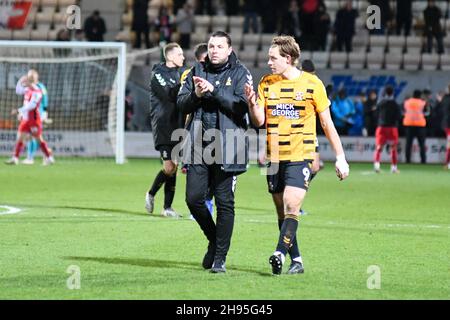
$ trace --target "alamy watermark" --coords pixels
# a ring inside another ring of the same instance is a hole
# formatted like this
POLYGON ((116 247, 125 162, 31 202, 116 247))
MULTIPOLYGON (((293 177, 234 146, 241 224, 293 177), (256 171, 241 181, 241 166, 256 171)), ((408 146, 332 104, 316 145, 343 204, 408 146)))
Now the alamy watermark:
POLYGON ((381 270, 379 266, 375 265, 370 265, 367 269, 367 274, 369 274, 366 285, 369 290, 380 289, 381 289, 381 270))
POLYGON ((380 30, 381 28, 381 10, 379 6, 377 5, 369 5, 366 11, 367 15, 366 24, 367 29, 372 30, 380 30))
MULTIPOLYGON (((201 121, 194 121, 191 126, 191 130, 183 129, 178 129, 173 132, 171 136, 171 140, 176 143, 171 152, 171 159, 176 160, 188 165, 194 164, 204 164, 208 165, 217 164, 247 165, 249 158, 250 149, 257 150, 259 154, 266 151, 266 146, 269 146, 272 155, 279 155, 279 137, 278 133, 269 133, 264 129, 259 130, 251 129, 245 130, 241 128, 220 130, 216 129, 203 130, 203 125, 201 121)), ((271 158, 272 165, 268 166, 266 170, 262 170, 262 174, 274 174, 278 172, 277 159, 271 158)))
POLYGON ((66 16, 67 14, 66 21, 66 28, 70 30, 81 29, 81 8, 77 5, 70 5, 66 10, 66 16))
POLYGON ((70 274, 70 275, 66 281, 66 285, 69 290, 77 290, 81 289, 81 271, 79 266, 75 265, 71 265, 66 269, 66 273, 70 274))

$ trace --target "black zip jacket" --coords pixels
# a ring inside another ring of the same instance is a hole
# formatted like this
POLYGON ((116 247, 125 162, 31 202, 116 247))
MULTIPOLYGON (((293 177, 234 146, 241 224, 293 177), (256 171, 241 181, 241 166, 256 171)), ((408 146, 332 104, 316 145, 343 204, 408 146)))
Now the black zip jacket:
MULTIPOLYGON (((246 82, 253 86, 252 77, 247 68, 238 61, 233 51, 226 64, 218 66, 210 63, 207 57, 205 62, 196 64, 187 75, 178 95, 177 106, 183 115, 191 114, 186 128, 189 132, 191 141, 193 143, 195 127, 194 123, 201 123, 202 132, 211 128, 216 128, 222 133, 218 143, 221 147, 221 153, 217 162, 221 164, 224 171, 229 172, 241 173, 246 171, 248 160, 248 138, 242 139, 234 139, 228 142, 226 134, 232 132, 243 138, 248 126, 248 105, 244 90, 246 82), (196 97, 193 76, 204 78, 214 86, 214 91, 200 98, 196 97)), ((191 142, 188 153, 191 157, 191 162, 185 161, 187 163, 192 163, 194 156, 194 146, 191 142)))
POLYGON ((171 141, 172 132, 176 129, 183 128, 183 117, 176 107, 177 96, 180 86, 180 77, 183 70, 182 68, 170 68, 165 65, 165 63, 161 63, 154 66, 152 70, 151 81, 150 85, 151 89, 150 96, 151 101, 150 110, 151 123, 154 141, 155 149, 159 150, 160 146, 165 145, 176 145, 179 141, 171 141))

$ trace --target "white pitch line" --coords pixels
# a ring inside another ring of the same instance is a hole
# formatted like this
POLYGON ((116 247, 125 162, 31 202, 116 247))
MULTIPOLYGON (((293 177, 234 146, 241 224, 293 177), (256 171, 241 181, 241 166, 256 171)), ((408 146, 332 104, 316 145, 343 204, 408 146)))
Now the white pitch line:
MULTIPOLYGON (((393 228, 419 228, 436 229, 440 229, 444 228, 450 229, 450 226, 434 225, 427 225, 405 224, 356 224, 340 223, 333 221, 328 221, 323 223, 323 224, 332 225, 352 226, 361 227, 379 227, 384 228, 382 227, 393 228)), ((270 221, 257 220, 251 219, 253 220, 245 220, 245 222, 256 223, 270 223, 270 221)), ((317 225, 321 223, 313 223, 309 222, 306 224, 317 225)))
POLYGON ((0 215, 7 215, 16 214, 22 211, 22 209, 9 206, 0 205, 0 209, 6 209, 6 211, 4 211, 0 210, 0 215))
POLYGON ((377 173, 373 171, 372 171, 363 171, 359 173, 362 175, 373 175, 377 173))

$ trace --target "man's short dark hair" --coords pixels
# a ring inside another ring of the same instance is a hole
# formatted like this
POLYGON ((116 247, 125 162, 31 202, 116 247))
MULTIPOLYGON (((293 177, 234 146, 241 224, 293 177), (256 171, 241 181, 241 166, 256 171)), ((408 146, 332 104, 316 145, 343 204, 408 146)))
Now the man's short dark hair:
POLYGON ((223 31, 218 31, 214 32, 211 36, 212 37, 225 37, 227 40, 227 44, 228 44, 230 48, 232 44, 231 38, 229 34, 223 31))
POLYGON ((311 73, 315 73, 315 66, 313 62, 309 59, 306 59, 302 61, 302 70, 311 73))
POLYGON ((389 86, 386 86, 385 90, 385 94, 388 96, 392 96, 394 92, 394 88, 392 86, 388 85, 389 86))
POLYGON ((93 13, 94 16, 99 16, 100 15, 100 11, 99 10, 95 10, 93 13))
POLYGON ((417 90, 414 90, 413 94, 413 98, 421 98, 422 93, 421 90, 415 89, 417 90))
POLYGON ((206 43, 201 43, 197 45, 196 45, 194 49, 194 54, 196 59, 199 60, 202 55, 208 52, 208 47, 206 43))

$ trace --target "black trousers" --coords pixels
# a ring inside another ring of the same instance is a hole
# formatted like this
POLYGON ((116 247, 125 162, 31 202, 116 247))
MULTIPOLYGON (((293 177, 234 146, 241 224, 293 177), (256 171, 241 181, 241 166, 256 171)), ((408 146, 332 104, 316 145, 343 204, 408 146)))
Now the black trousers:
POLYGON ((336 40, 337 51, 341 52, 343 48, 343 46, 345 46, 345 50, 347 53, 352 51, 352 40, 353 36, 351 35, 337 35, 336 40))
POLYGON ((140 29, 135 31, 136 35, 135 41, 133 47, 139 49, 141 48, 142 35, 144 35, 145 43, 145 45, 147 49, 151 47, 151 45, 149 37, 149 29, 147 28, 143 29, 140 29))
POLYGON ((411 162, 411 155, 412 143, 414 138, 417 137, 419 145, 420 151, 421 164, 422 163, 426 163, 426 150, 425 145, 426 131, 426 127, 406 126, 405 125, 406 137, 406 145, 405 152, 406 162, 409 163, 411 162))
POLYGON ((186 202, 192 215, 193 215, 209 242, 216 245, 216 255, 225 258, 230 247, 231 240, 234 224, 234 191, 236 183, 236 176, 232 173, 224 172, 219 165, 194 164, 189 166, 187 173, 186 196, 186 202), (215 223, 205 203, 209 187, 209 183, 211 183, 211 187, 214 191, 214 196, 217 213, 217 222, 215 223))

